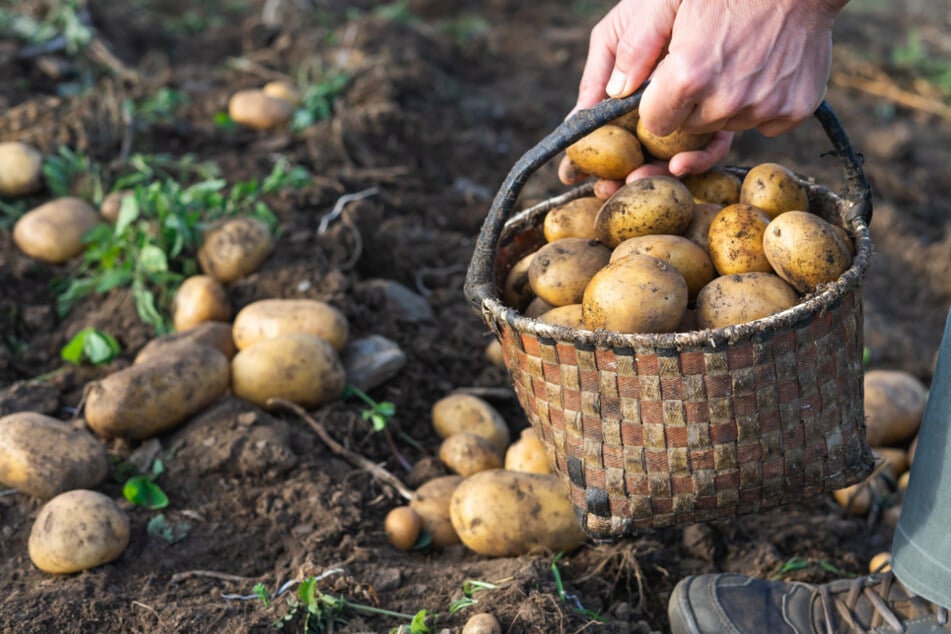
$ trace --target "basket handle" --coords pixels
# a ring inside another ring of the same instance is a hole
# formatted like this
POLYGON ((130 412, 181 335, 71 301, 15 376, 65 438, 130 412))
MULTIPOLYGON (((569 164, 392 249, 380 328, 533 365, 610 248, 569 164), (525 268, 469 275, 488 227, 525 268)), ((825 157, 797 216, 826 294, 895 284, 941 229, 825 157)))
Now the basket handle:
MULTIPOLYGON (((481 311, 484 300, 496 294, 493 266, 498 242, 505 222, 511 217, 517 199, 529 177, 542 166, 569 146, 599 127, 637 108, 647 83, 630 96, 619 99, 606 99, 589 109, 579 111, 556 128, 517 161, 504 181, 489 210, 476 244, 465 282, 465 294, 469 302, 476 310, 481 311)), ((834 154, 843 162, 846 186, 844 197, 851 205, 846 220, 850 223, 859 218, 867 225, 871 220, 872 211, 870 186, 864 171, 861 157, 853 150, 847 135, 830 105, 824 100, 814 113, 832 143, 834 154)))

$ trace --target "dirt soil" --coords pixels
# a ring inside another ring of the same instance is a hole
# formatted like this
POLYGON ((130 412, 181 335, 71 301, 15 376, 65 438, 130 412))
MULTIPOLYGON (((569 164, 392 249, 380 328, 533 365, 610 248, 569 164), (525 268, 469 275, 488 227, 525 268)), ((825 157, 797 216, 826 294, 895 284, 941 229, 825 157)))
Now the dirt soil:
MULTIPOLYGON (((310 186, 269 200, 284 227, 277 248, 261 270, 227 289, 236 309, 263 297, 306 297, 327 300, 345 311, 355 337, 378 334, 396 341, 408 357, 404 369, 371 395, 397 404, 392 427, 401 454, 438 472, 438 439, 431 426, 430 406, 456 388, 484 388, 516 433, 528 423, 513 397, 507 372, 485 360, 488 331, 464 301, 462 285, 472 248, 491 198, 514 161, 561 121, 572 105, 591 27, 609 3, 444 2, 417 0, 384 13, 365 1, 201 3, 161 0, 115 3, 93 0, 90 19, 120 64, 139 73, 136 79, 100 69, 92 91, 61 95, 63 80, 36 59, 17 59, 17 43, 0 42, 0 138, 25 140, 50 153, 64 143, 108 164, 131 139, 134 152, 186 154, 217 162, 231 182, 265 175, 281 155, 313 172, 310 186), (213 124, 233 91, 320 66, 342 69, 351 78, 327 119, 300 133, 225 130, 213 124), (121 117, 121 99, 147 96, 163 85, 189 94, 176 118, 131 131, 121 117), (351 204, 326 234, 317 235, 317 224, 341 196, 375 187, 378 193, 351 204), (425 300, 432 313, 381 292, 377 279, 399 282, 425 300)), ((565 595, 560 595, 550 553, 490 560, 460 547, 402 553, 386 543, 382 518, 403 500, 393 491, 333 453, 295 415, 263 411, 230 396, 159 441, 168 471, 158 481, 172 500, 164 515, 169 524, 191 527, 175 544, 149 535, 146 525, 159 513, 125 505, 132 522, 131 544, 118 561, 77 575, 56 577, 37 571, 27 556, 27 538, 42 501, 6 491, 0 499, 0 632, 265 632, 290 610, 282 597, 268 607, 248 596, 259 581, 273 592, 288 581, 324 574, 317 587, 349 601, 409 614, 440 613, 431 631, 458 631, 476 609, 494 612, 506 632, 665 632, 667 599, 677 581, 687 575, 721 570, 818 582, 865 572, 870 556, 889 547, 892 529, 879 518, 849 517, 826 495, 786 509, 721 523, 648 531, 619 543, 587 545, 558 562, 565 595), (499 586, 476 594, 477 606, 447 614, 469 578, 499 586), (782 566, 797 556, 805 565, 783 573, 782 566)), ((866 337, 872 367, 905 369, 927 382, 951 296, 951 235, 950 120, 903 97, 928 91, 894 55, 916 33, 931 60, 951 67, 947 1, 913 9, 859 2, 837 24, 837 77, 827 95, 865 161, 874 190, 874 261, 865 285, 866 337)), ((154 333, 137 318, 130 293, 119 291, 86 300, 61 320, 49 282, 70 269, 32 262, 14 247, 9 229, 0 231, 0 413, 32 408, 67 420, 76 413, 84 383, 126 365, 154 333), (59 348, 78 330, 89 325, 119 335, 123 356, 105 368, 64 368, 43 383, 28 380, 61 367, 59 348)), ((730 163, 776 161, 835 186, 839 171, 817 124, 810 122, 783 138, 767 139, 753 132, 738 137, 730 163)), ((421 475, 404 471, 383 438, 360 415, 361 403, 350 399, 312 412, 337 440, 415 485, 421 475)), ((409 620, 344 610, 335 632, 387 632, 409 620)), ((524 195, 526 204, 563 191, 550 164, 533 177, 524 195)), ((127 458, 139 444, 112 442, 108 449, 117 461, 127 458)), ((111 479, 99 489, 121 500, 121 484, 111 479)), ((300 614, 284 630, 304 631, 300 614)))

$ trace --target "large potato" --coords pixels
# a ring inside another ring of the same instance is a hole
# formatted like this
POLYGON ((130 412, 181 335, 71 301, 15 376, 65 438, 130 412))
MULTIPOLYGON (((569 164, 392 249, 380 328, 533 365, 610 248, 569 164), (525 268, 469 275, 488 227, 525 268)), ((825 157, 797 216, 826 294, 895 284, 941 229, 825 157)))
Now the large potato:
POLYGON ((683 236, 696 243, 709 253, 709 229, 712 222, 715 217, 724 206, 716 203, 697 203, 694 207, 693 215, 690 223, 684 232, 683 236))
POLYGON ((500 452, 504 452, 510 441, 510 431, 505 421, 495 408, 486 401, 473 395, 462 393, 455 393, 442 398, 433 405, 431 413, 433 426, 438 435, 444 439, 459 433, 473 433, 489 440, 500 452))
POLYGON ((570 304, 553 308, 543 313, 537 317, 538 320, 545 323, 579 329, 584 327, 582 306, 579 302, 578 304, 570 304))
POLYGON ((755 272, 717 277, 701 290, 696 301, 696 311, 697 325, 702 329, 716 328, 745 323, 771 315, 796 305, 799 300, 798 294, 789 284, 774 274, 755 272))
POLYGON ((184 280, 177 291, 173 303, 173 322, 175 330, 181 332, 197 326, 205 322, 214 321, 225 322, 230 320, 232 316, 232 309, 230 301, 224 288, 216 279, 206 275, 194 275, 184 280))
POLYGON ((685 185, 672 177, 660 176, 652 176, 636 180, 623 186, 605 202, 597 216, 595 226, 597 239, 612 248, 632 237, 651 234, 682 234, 692 220, 694 204, 692 195, 685 185))
POLYGON ((492 442, 481 436, 470 433, 465 432, 454 434, 443 440, 438 453, 440 460, 453 472, 465 477, 484 470, 501 468, 503 464, 502 457, 498 449, 492 442))
POLYGON ((35 497, 48 499, 68 490, 95 487, 107 477, 109 465, 107 453, 103 444, 89 433, 56 419, 35 412, 19 412, 0 418, 0 482, 35 497))
POLYGON ((87 385, 85 392, 85 418, 90 427, 100 436, 145 439, 172 429, 209 405, 228 389, 230 375, 228 358, 217 349, 198 344, 193 346, 171 345, 164 355, 133 365, 87 385))
POLYGON ((610 258, 610 249, 597 241, 580 238, 565 238, 545 245, 535 254, 528 271, 530 285, 535 295, 554 307, 580 303, 585 288, 595 273, 607 264, 610 258))
POLYGON ((281 98, 276 98, 256 89, 248 89, 239 91, 233 94, 229 101, 228 108, 229 117, 236 123, 259 130, 267 130, 282 126, 289 120, 293 113, 295 106, 281 98))
POLYGON ((245 349, 260 341, 291 333, 301 333, 315 335, 327 341, 338 351, 342 350, 349 340, 349 325, 344 314, 331 305, 323 301, 307 299, 267 299, 253 302, 240 310, 233 321, 233 335, 235 344, 239 350, 245 349))
POLYGON ((505 454, 504 466, 505 470, 541 474, 552 474, 552 469, 545 452, 544 447, 533 429, 529 427, 522 431, 519 439, 510 445, 505 454))
POLYGON ((30 558, 37 567, 45 572, 56 574, 67 574, 83 571, 115 560, 122 554, 129 542, 130 530, 128 517, 112 499, 98 492, 85 489, 77 489, 60 494, 45 504, 38 514, 29 536, 28 549, 30 558))
POLYGON ((698 174, 692 174, 681 177, 681 181, 686 185, 691 192, 696 203, 713 203, 723 206, 740 202, 740 191, 742 183, 741 179, 735 175, 718 168, 712 168, 711 170, 698 174))
POLYGON ((408 505, 419 515, 424 530, 430 534, 432 546, 436 548, 442 548, 460 543, 460 539, 450 519, 450 504, 454 491, 464 480, 463 476, 453 475, 434 478, 421 486, 416 491, 416 496, 408 505))
POLYGON ((708 250, 715 269, 722 275, 740 274, 754 272, 772 273, 773 269, 766 256, 763 247, 763 239, 770 218, 754 206, 739 203, 727 206, 720 210, 711 222, 708 234, 708 250))
POLYGON ((706 146, 712 137, 712 133, 700 134, 694 134, 678 129, 667 135, 656 135, 648 129, 641 118, 636 125, 636 135, 642 146, 651 156, 660 159, 667 160, 679 153, 698 150, 706 146))
POLYGON ((583 320, 586 328, 590 330, 603 329, 621 333, 660 333, 674 331, 681 321, 688 302, 688 287, 682 275, 668 263, 653 257, 635 254, 610 263, 595 275, 584 292, 582 304, 583 320))
POLYGON ((837 280, 851 265, 851 257, 845 244, 829 222, 809 212, 788 211, 775 217, 767 226, 763 239, 763 251, 774 271, 801 293, 808 293, 815 290, 817 286, 837 280))
POLYGON ((242 278, 257 270, 270 254, 273 247, 273 239, 267 226, 259 220, 249 217, 242 217, 229 220, 208 232, 198 253, 199 264, 203 272, 221 282, 226 283, 242 278))
POLYGON ((14 225, 13 238, 17 246, 27 255, 35 259, 50 263, 59 264, 67 261, 83 252, 85 248, 81 238, 103 220, 92 206, 79 198, 66 197, 53 200, 33 209, 22 216, 14 225))
POLYGON ((632 237, 618 245, 611 254, 611 262, 634 254, 650 256, 668 262, 682 275, 687 284, 689 300, 693 300, 699 292, 716 274, 710 258, 706 251, 700 246, 683 236, 663 234, 632 237))
POLYGON ((610 180, 622 180, 644 162, 643 152, 635 134, 624 128, 609 124, 595 130, 567 148, 566 155, 577 168, 588 174, 610 180))
POLYGON ((764 163, 751 168, 744 178, 740 192, 740 202, 754 206, 760 209, 772 219, 788 210, 809 211, 808 195, 806 190, 797 180, 791 171, 784 166, 776 163, 764 163))
POLYGON ((534 252, 517 261, 508 272, 504 285, 502 295, 505 305, 509 306, 521 311, 531 302, 534 296, 529 280, 528 271, 535 254, 534 252))
POLYGON ((604 201, 594 196, 587 196, 574 199, 548 212, 545 217, 543 224, 543 230, 546 241, 551 242, 564 238, 575 238, 596 239, 594 225, 596 216, 604 201))
POLYGON ((232 338, 232 327, 230 323, 213 321, 208 321, 189 329, 169 334, 151 340, 138 352, 133 363, 137 364, 166 355, 170 347, 182 345, 188 346, 203 345, 217 349, 230 360, 234 357, 237 351, 232 338))
POLYGON ((894 446, 915 436, 920 425, 927 399, 927 390, 919 379, 907 372, 898 370, 875 369, 866 372, 864 378, 864 410, 866 422, 868 443, 874 447, 894 446))
POLYGON ((43 157, 37 150, 30 146, 20 142, 1 142, 0 147, 0 196, 14 197, 21 196, 35 192, 42 186, 42 169, 43 157))
POLYGON ((566 490, 557 476, 500 470, 492 470, 475 474, 459 484, 451 498, 450 511, 451 522, 461 541, 471 550, 485 556, 518 556, 537 550, 554 552, 575 550, 587 540, 578 524, 566 490))

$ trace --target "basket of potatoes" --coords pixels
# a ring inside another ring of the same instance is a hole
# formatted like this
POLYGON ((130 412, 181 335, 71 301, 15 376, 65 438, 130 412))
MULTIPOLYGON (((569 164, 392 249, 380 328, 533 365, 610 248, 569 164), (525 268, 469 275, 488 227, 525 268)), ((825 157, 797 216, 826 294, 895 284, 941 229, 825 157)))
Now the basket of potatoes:
POLYGON ((609 99, 570 118, 518 161, 499 190, 480 233, 466 278, 466 298, 497 336, 520 403, 569 495, 581 527, 593 539, 612 539, 644 529, 721 519, 801 500, 863 480, 874 467, 863 419, 863 323, 861 285, 870 261, 871 193, 860 162, 830 105, 823 103, 815 113, 846 173, 843 194, 772 163, 747 168, 724 166, 690 178, 648 177, 625 185, 606 201, 595 198, 590 183, 515 213, 516 200, 530 175, 564 150, 586 172, 598 175, 584 154, 601 154, 611 168, 627 174, 636 164, 616 168, 617 160, 639 160, 648 142, 632 150, 640 92, 623 99, 609 99), (629 148, 585 146, 607 130, 629 148))

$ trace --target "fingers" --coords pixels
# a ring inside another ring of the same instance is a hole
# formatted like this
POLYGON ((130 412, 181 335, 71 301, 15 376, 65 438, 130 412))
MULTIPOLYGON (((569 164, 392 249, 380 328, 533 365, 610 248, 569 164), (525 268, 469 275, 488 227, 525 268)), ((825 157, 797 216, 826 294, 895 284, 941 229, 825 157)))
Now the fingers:
POLYGON ((602 200, 606 200, 609 198, 621 188, 624 183, 617 181, 603 179, 599 179, 595 184, 594 189, 594 195, 602 200))
POLYGON ((668 168, 673 175, 678 176, 700 173, 708 170, 723 160, 729 151, 735 135, 731 132, 722 131, 714 134, 707 146, 699 150, 680 153, 671 158, 668 164, 668 168))
POLYGON ((565 155, 559 164, 557 172, 560 182, 565 185, 575 185, 585 180, 589 175, 578 169, 574 163, 565 155))

